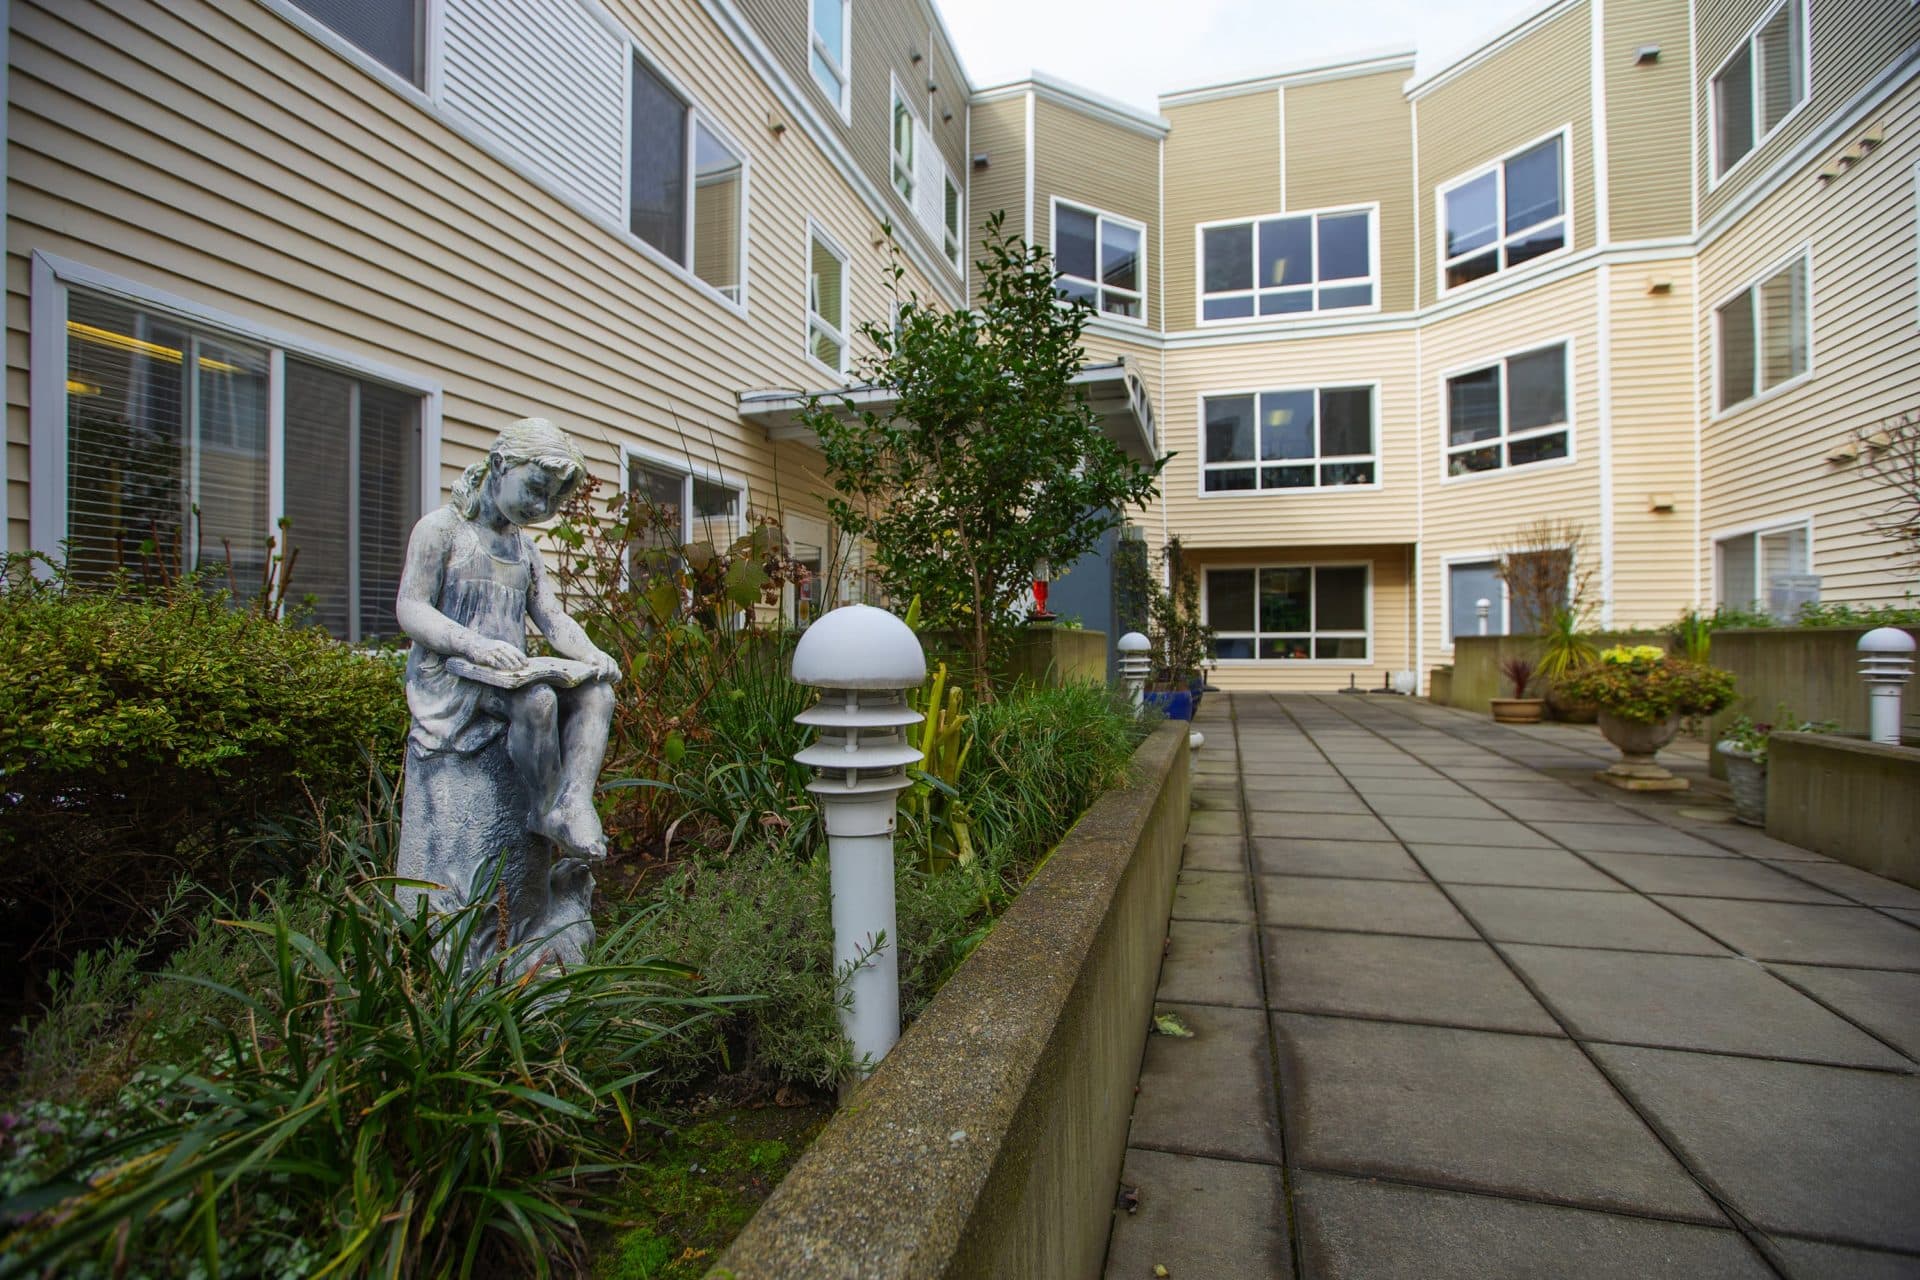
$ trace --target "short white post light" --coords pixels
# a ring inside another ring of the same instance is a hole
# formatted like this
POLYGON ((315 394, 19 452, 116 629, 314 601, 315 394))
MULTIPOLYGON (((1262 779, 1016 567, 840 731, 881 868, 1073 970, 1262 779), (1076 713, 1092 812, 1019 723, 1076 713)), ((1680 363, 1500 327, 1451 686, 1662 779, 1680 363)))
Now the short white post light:
POLYGON ((1485 637, 1488 633, 1488 621, 1490 612, 1491 602, 1489 598, 1479 598, 1475 603, 1477 626, 1477 634, 1485 637))
POLYGON ((797 762, 813 767, 818 775, 807 789, 819 798, 829 844, 835 976, 847 984, 849 999, 839 1018, 862 1074, 869 1073, 899 1039, 900 1015, 893 845, 898 795, 910 786, 905 769, 923 758, 908 742, 904 730, 924 718, 909 708, 904 693, 926 682, 925 653, 911 629, 892 614, 872 606, 850 605, 826 613, 813 622, 797 644, 792 661, 793 680, 823 690, 820 700, 796 719, 818 729, 816 740, 796 756, 797 762))
POLYGON ((1898 628, 1884 627, 1868 632, 1858 642, 1860 675, 1869 688, 1869 737, 1872 742, 1897 746, 1901 743, 1902 688, 1914 675, 1916 643, 1912 636, 1898 628))
POLYGON ((1145 687, 1150 675, 1152 664, 1150 639, 1136 631, 1130 631, 1120 637, 1116 646, 1120 655, 1117 666, 1137 715, 1143 706, 1145 687))

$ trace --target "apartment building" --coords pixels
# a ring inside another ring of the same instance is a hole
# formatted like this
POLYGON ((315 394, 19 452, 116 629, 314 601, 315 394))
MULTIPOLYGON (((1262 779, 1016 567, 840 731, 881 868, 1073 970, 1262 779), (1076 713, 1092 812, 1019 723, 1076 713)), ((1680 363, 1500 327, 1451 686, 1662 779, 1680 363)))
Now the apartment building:
POLYGON ((990 89, 971 85, 936 10, 919 0, 179 0, 11 1, 8 110, 9 356, 4 515, 10 549, 71 547, 75 566, 97 570, 146 530, 243 563, 286 516, 326 622, 348 636, 384 631, 403 533, 508 418, 540 411, 574 424, 606 483, 644 486, 695 526, 777 509, 797 546, 830 560, 817 456, 792 421, 802 394, 844 384, 861 351, 858 323, 888 315, 886 225, 894 228, 911 291, 944 306, 965 302, 969 261, 990 215, 1055 252, 1063 289, 1092 303, 1086 382, 1109 433, 1137 453, 1173 451, 1160 503, 1135 519, 1152 544, 1179 537, 1219 634, 1216 684, 1322 690, 1440 664, 1486 598, 1490 631, 1522 627, 1491 569, 1518 528, 1542 518, 1577 520, 1605 625, 1662 624, 1690 605, 1765 603, 1779 586, 1845 602, 1897 600, 1917 585, 1870 523, 1878 494, 1850 440, 1920 401, 1920 10, 1902 0, 1557 0, 1459 61, 1416 80, 1411 53, 1381 54, 1168 94, 1148 113, 1044 76, 990 89))

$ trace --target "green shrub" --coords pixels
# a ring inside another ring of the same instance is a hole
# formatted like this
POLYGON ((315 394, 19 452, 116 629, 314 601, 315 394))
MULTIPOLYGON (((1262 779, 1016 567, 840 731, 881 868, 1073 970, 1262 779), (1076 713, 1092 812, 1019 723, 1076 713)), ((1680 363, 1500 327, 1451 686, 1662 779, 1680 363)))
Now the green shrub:
POLYGON ((1735 685, 1732 673, 1670 656, 1656 645, 1614 646, 1602 651, 1597 662, 1561 684, 1565 696, 1591 703, 1622 719, 1647 724, 1659 723, 1677 715, 1707 715, 1732 703, 1735 685))
POLYGON ((1857 606, 1841 603, 1812 603, 1801 606, 1797 624, 1806 627, 1854 627, 1913 626, 1920 625, 1920 606, 1902 605, 1857 606))
POLYGON ((192 582, 160 590, 89 589, 24 577, 14 561, 0 603, 0 761, 0 896, 5 905, 1 961, 47 963, 85 945, 109 941, 144 919, 182 875, 216 887, 232 886, 250 871, 248 838, 261 820, 309 805, 311 798, 364 785, 368 758, 395 765, 408 722, 397 664, 355 652, 316 629, 293 626, 236 608, 192 582))

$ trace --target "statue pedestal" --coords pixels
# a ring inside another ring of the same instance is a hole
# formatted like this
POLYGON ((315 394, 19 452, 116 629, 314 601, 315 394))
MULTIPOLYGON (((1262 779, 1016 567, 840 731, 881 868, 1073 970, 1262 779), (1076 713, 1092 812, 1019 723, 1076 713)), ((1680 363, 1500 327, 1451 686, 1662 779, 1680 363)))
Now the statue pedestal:
POLYGON ((477 924, 469 951, 470 963, 512 948, 524 948, 507 966, 515 976, 549 958, 569 967, 581 965, 596 935, 589 911, 594 881, 585 861, 569 857, 555 858, 552 843, 527 831, 530 798, 511 760, 504 732, 471 756, 446 753, 423 755, 410 744, 406 752, 402 823, 396 873, 403 878, 428 881, 442 887, 429 892, 402 888, 397 896, 410 909, 423 892, 435 911, 455 912, 481 896, 505 902, 506 936, 500 937, 501 911, 489 910, 477 924))

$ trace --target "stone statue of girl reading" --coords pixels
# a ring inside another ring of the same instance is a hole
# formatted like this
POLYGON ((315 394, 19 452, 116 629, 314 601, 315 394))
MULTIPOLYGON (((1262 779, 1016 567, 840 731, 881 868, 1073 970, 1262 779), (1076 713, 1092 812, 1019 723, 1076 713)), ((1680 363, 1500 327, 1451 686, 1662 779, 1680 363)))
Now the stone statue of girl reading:
POLYGON ((606 841, 592 801, 607 742, 618 665, 564 612, 527 527, 547 521, 589 479, 583 456, 551 421, 529 417, 503 429, 485 460, 466 469, 448 504, 417 521, 409 540, 397 604, 397 622, 413 642, 404 678, 412 724, 407 746, 398 875, 439 886, 426 894, 436 910, 453 911, 482 896, 504 909, 487 912, 470 949, 469 962, 527 943, 516 971, 554 957, 564 964, 580 964, 594 935, 589 912, 593 883, 588 863, 605 857, 606 841), (525 650, 530 619, 560 658, 530 657, 525 650))

